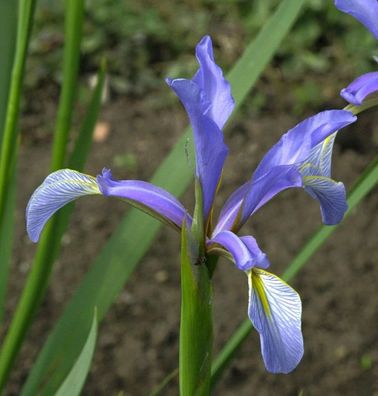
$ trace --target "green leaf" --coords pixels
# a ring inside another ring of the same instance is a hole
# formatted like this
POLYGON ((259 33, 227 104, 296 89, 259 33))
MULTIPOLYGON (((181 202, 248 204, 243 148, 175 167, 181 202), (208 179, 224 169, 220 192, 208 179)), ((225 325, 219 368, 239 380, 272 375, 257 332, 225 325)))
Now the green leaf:
MULTIPOLYGON (((4 0, 0 2, 0 51, 2 58, 0 73, 0 150, 1 150, 4 126, 6 114, 8 96, 11 79, 11 74, 14 57, 16 41, 17 23, 17 9, 14 0, 4 0)), ((15 205, 16 186, 15 179, 15 173, 14 168, 10 175, 10 181, 5 196, 5 212, 3 221, 0 221, 0 323, 1 323, 4 315, 5 301, 12 246, 15 217, 14 215, 15 205)))
MULTIPOLYGON (((252 329, 251 321, 247 319, 240 324, 240 325, 227 342, 214 361, 212 368, 212 383, 214 386, 220 378, 222 373, 228 366, 235 354, 248 336, 252 329)), ((340 225, 335 226, 322 226, 310 239, 304 246, 285 270, 281 278, 286 281, 291 280, 309 260, 313 255, 324 243, 328 238, 340 225)), ((362 200, 378 183, 378 156, 359 178, 352 189, 349 195, 348 202, 349 208, 344 217, 349 216, 351 212, 355 209, 362 200)))
POLYGON ((79 356, 71 370, 66 378, 55 394, 55 396, 78 396, 83 388, 86 378, 89 372, 95 348, 97 335, 97 316, 95 311, 93 318, 92 324, 85 344, 82 349, 79 356))
MULTIPOLYGON (((89 325, 91 318, 88 313, 94 306, 98 307, 99 321, 104 316, 114 300, 134 270, 139 261, 143 257, 153 241, 160 227, 159 223, 135 210, 130 210, 106 244, 82 282, 79 288, 69 303, 63 315, 50 335, 33 368, 23 389, 22 395, 34 395, 40 383, 47 383, 46 395, 53 393, 59 383, 59 378, 69 370, 85 335, 84 331, 89 325), (77 325, 74 337, 71 331, 73 324, 77 325)), ((284 0, 262 31, 248 47, 229 75, 237 108, 238 108, 271 58, 294 21, 305 0, 284 0)), ((166 189, 178 197, 185 191, 192 179, 192 172, 187 165, 187 160, 184 153, 190 133, 189 128, 154 174, 151 182, 166 189)), ((190 154, 193 156, 192 147, 190 154)))
MULTIPOLYGON (((67 227, 74 205, 70 204, 61 210, 48 224, 42 235, 26 284, 22 292, 21 298, 1 349, 0 358, 0 373, 4 383, 28 329, 31 323, 31 319, 36 309, 40 303, 46 290, 47 284, 53 263, 59 253, 62 236, 67 227)), ((77 140, 71 157, 69 163, 70 166, 78 170, 82 170, 89 152, 94 128, 98 115, 100 107, 102 94, 105 78, 105 64, 103 63, 98 75, 98 79, 77 140)))

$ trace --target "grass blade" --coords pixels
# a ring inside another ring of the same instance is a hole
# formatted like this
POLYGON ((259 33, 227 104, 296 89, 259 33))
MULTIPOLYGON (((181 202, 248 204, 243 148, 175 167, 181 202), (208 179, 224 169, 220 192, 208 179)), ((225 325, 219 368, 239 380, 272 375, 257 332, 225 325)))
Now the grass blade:
POLYGON ((14 61, 12 67, 11 81, 9 89, 9 96, 7 106, 5 123, 0 156, 0 225, 2 222, 6 203, 7 187, 9 185, 11 177, 11 166, 16 151, 18 132, 17 126, 18 120, 22 86, 25 64, 29 42, 33 19, 35 4, 35 0, 20 0, 18 10, 18 19, 16 45, 14 61))
MULTIPOLYGON (((249 334, 252 329, 251 321, 247 318, 237 329, 225 345, 213 363, 212 370, 212 384, 215 385, 228 365, 231 361, 233 357, 249 334)), ((322 226, 310 239, 300 251, 283 273, 282 278, 286 281, 291 280, 328 238, 339 226, 322 226)), ((362 200, 378 183, 378 158, 376 158, 360 177, 350 192, 348 199, 349 208, 345 215, 346 218, 358 205, 362 200)))
MULTIPOLYGON (((23 340, 29 327, 30 321, 44 294, 53 263, 59 252, 61 239, 69 221, 69 217, 72 212, 73 203, 63 209, 48 225, 38 246, 37 251, 27 283, 24 289, 18 306, 1 350, 0 359, 0 373, 3 367, 4 378, 7 376, 23 340)), ((95 88, 79 135, 69 162, 69 166, 78 170, 82 170, 89 152, 95 125, 98 116, 105 79, 105 63, 103 63, 98 75, 97 84, 95 88)))
MULTIPOLYGON (((38 389, 40 384, 48 382, 44 395, 52 394, 71 366, 89 328, 91 320, 89 313, 94 306, 98 307, 99 320, 101 320, 135 268, 138 262, 144 255, 154 239, 160 226, 156 221, 135 210, 130 210, 128 214, 121 222, 116 231, 109 240, 68 305, 63 316, 54 329, 38 358, 23 389, 22 395, 34 395, 38 389), (75 333, 72 329, 75 322, 75 333)), ((304 2, 303 0, 284 0, 262 31, 247 48, 245 53, 230 74, 230 80, 233 87, 233 93, 238 107, 270 60, 298 14, 304 2)), ((156 172, 151 181, 178 196, 184 192, 192 180, 192 172, 187 165, 184 153, 189 129, 183 136, 163 162, 156 172)))
POLYGON ((95 311, 92 322, 91 328, 88 335, 85 343, 81 351, 79 356, 71 370, 66 378, 54 396, 79 396, 82 389, 84 385, 85 380, 89 372, 95 348, 97 335, 97 316, 95 311))
MULTIPOLYGON (((10 82, 16 42, 17 24, 17 8, 14 3, 14 0, 5 0, 0 3, 0 52, 2 55, 2 67, 0 71, 0 150, 1 150, 4 127, 10 82)), ((14 168, 10 174, 10 182, 5 199, 5 212, 3 220, 0 223, 0 271, 1 275, 0 280, 0 323, 2 322, 4 314, 5 300, 12 247, 14 224, 15 219, 14 215, 16 186, 14 168)))

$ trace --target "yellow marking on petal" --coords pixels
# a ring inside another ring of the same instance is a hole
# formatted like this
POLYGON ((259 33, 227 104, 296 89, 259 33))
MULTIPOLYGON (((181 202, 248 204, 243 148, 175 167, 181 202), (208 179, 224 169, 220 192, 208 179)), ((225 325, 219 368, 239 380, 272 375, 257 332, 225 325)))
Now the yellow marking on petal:
POLYGON ((252 286, 256 292, 262 304, 263 309, 266 315, 269 317, 271 316, 271 312, 269 303, 266 294, 263 283, 259 275, 259 272, 264 273, 264 271, 253 269, 250 274, 252 286))

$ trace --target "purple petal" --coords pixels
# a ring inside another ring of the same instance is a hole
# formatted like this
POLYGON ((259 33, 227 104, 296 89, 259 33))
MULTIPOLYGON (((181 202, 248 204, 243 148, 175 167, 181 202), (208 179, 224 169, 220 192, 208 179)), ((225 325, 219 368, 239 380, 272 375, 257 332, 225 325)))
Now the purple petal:
POLYGON ((233 110, 235 103, 231 93, 231 87, 229 82, 224 77, 221 68, 215 63, 214 58, 211 38, 208 36, 204 36, 196 47, 196 56, 200 66, 192 81, 196 83, 202 91, 204 98, 209 105, 204 114, 208 116, 222 129, 233 110))
POLYGON ((335 0, 335 6, 341 11, 351 15, 357 19, 360 22, 373 34, 376 39, 378 39, 378 0, 335 0))
POLYGON ((280 192, 286 189, 295 187, 297 188, 303 186, 302 177, 298 169, 297 165, 282 165, 274 167, 263 176, 253 182, 243 201, 242 214, 238 227, 239 228, 247 221, 250 216, 280 192))
POLYGON ((268 152, 264 157, 258 166, 253 176, 253 180, 257 180, 275 166, 297 164, 303 162, 310 155, 311 149, 332 133, 356 121, 356 117, 351 112, 343 110, 328 110, 317 114, 303 121, 287 132, 281 138, 268 152))
POLYGON ((172 89, 175 91, 185 107, 189 116, 193 128, 196 159, 196 174, 200 181, 202 187, 204 220, 206 220, 212 206, 215 194, 220 178, 225 160, 228 153, 228 149, 223 140, 223 133, 214 122, 211 118, 202 114, 202 105, 201 92, 197 84, 190 80, 178 79, 174 80, 167 80, 172 89))
POLYGON ((354 80, 354 81, 345 88, 341 90, 340 94, 346 101, 350 103, 358 106, 362 104, 365 98, 369 95, 378 91, 378 72, 371 72, 363 75, 354 80))
POLYGON ((174 91, 180 99, 186 110, 193 128, 196 159, 196 174, 200 181, 202 189, 204 217, 205 221, 211 209, 228 150, 223 140, 223 134, 221 130, 233 109, 234 105, 229 82, 224 77, 222 71, 214 60, 211 40, 209 36, 205 36, 196 47, 196 54, 200 67, 192 80, 184 79, 166 79, 167 83, 174 91))
POLYGON ((261 350, 266 369, 272 373, 288 373, 295 369, 302 358, 304 350, 303 343, 303 338, 301 330, 301 316, 302 310, 300 298, 296 291, 289 286, 278 277, 265 271, 256 269, 252 269, 248 275, 249 285, 249 301, 248 314, 253 325, 260 334, 261 350))
POLYGON ((41 186, 37 188, 29 200, 26 210, 26 216, 27 230, 29 237, 33 242, 37 242, 41 232, 46 223, 55 212, 70 202, 82 196, 96 194, 101 194, 97 182, 95 178, 70 169, 63 169, 50 174, 44 181, 41 186))
POLYGON ((348 208, 346 197, 346 192, 343 183, 335 181, 327 177, 319 176, 306 176, 303 178, 305 189, 314 199, 318 200, 321 206, 321 212, 323 223, 327 225, 334 225, 339 223, 343 219, 344 215, 348 208))
POLYGON ((299 187, 303 187, 302 176, 297 165, 283 165, 274 167, 268 171, 265 175, 252 183, 251 181, 245 184, 235 191, 226 202, 221 211, 219 219, 214 231, 215 234, 223 230, 232 230, 237 231, 242 227, 251 215, 280 192, 288 188, 299 187))
POLYGON ((259 247, 255 239, 251 236, 242 236, 240 238, 247 248, 249 250, 250 254, 254 261, 256 267, 264 269, 268 268, 270 266, 270 262, 267 257, 267 256, 259 247))
POLYGON ((113 196, 126 199, 132 205, 158 218, 163 221, 180 229, 184 218, 190 221, 188 217, 185 209, 179 201, 171 194, 165 190, 147 182, 136 180, 114 180, 110 170, 104 169, 101 175, 97 175, 97 180, 101 193, 105 196, 113 196))
POLYGON ((245 196, 247 192, 250 188, 250 182, 247 182, 232 193, 222 208, 220 213, 219 218, 213 233, 215 235, 223 230, 232 230, 240 210, 241 205, 245 196))
POLYGON ((223 231, 219 233, 209 241, 207 243, 208 248, 215 244, 217 244, 221 246, 225 249, 231 254, 236 265, 239 269, 244 271, 248 270, 253 267, 256 263, 256 257, 252 256, 250 251, 244 243, 237 235, 230 231, 223 231))

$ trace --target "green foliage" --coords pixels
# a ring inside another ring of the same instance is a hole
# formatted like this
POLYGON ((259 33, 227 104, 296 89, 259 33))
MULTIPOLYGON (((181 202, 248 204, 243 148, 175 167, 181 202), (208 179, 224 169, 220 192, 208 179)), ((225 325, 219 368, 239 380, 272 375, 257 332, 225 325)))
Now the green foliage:
POLYGON ((97 315, 95 310, 92 322, 92 324, 85 343, 76 361, 71 370, 64 381, 55 394, 55 396, 79 396, 84 385, 85 380, 89 372, 95 348, 96 341, 97 335, 97 315))

